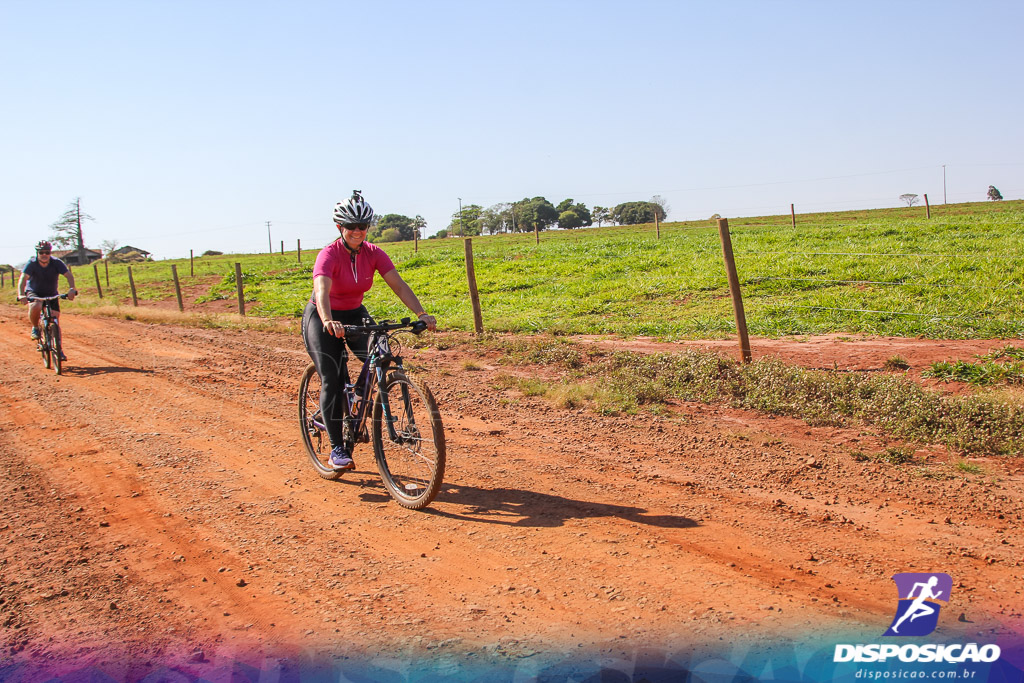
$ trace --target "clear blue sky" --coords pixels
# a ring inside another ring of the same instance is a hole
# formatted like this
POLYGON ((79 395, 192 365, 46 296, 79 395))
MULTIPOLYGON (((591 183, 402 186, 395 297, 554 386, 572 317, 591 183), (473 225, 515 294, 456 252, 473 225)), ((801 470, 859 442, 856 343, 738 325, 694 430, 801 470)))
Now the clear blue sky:
POLYGON ((933 205, 943 202, 943 164, 948 202, 981 201, 991 183, 1008 199, 1024 197, 1022 1, 780 1, 346 2, 0 0, 0 263, 22 263, 75 196, 96 220, 85 227, 88 247, 113 239, 170 259, 213 248, 224 252, 266 250, 268 220, 274 245, 320 247, 336 235, 330 216, 334 203, 359 188, 378 212, 425 216, 428 234, 446 227, 459 202, 486 205, 539 195, 606 206, 661 195, 669 201, 669 220, 786 213, 794 202, 798 212, 898 206, 900 193, 928 194, 933 205))

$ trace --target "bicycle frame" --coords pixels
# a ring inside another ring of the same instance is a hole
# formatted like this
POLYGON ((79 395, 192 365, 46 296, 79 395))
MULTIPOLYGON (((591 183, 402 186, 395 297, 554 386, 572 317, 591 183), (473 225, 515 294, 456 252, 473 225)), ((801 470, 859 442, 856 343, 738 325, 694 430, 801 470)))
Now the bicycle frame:
MULTIPOLYGON (((350 427, 346 439, 346 446, 351 450, 354 446, 357 435, 361 432, 373 401, 373 393, 377 386, 383 385, 387 371, 393 367, 403 368, 402 358, 393 354, 391 349, 389 332, 406 329, 418 334, 427 328, 425 323, 419 322, 410 325, 410 319, 406 318, 397 324, 384 321, 380 324, 357 326, 345 326, 346 334, 368 332, 367 354, 355 383, 345 383, 342 395, 342 402, 345 419, 350 427), (353 410, 352 402, 360 385, 362 389, 362 399, 357 408, 353 410)), ((394 427, 395 419, 391 410, 387 394, 383 392, 381 401, 389 437, 395 441, 400 437, 394 427)), ((322 413, 319 421, 314 418, 313 423, 317 428, 326 430, 322 413)), ((403 396, 404 400, 408 401, 408 396, 403 396)))

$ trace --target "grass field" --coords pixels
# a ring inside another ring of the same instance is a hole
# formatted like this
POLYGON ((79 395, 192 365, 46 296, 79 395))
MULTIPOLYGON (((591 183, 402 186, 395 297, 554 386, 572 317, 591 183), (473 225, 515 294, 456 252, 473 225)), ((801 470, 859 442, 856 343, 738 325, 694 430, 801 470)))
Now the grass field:
MULTIPOLYGON (((934 206, 929 220, 923 207, 799 215, 793 228, 790 215, 729 219, 750 334, 768 336, 838 332, 945 338, 1024 337, 1024 201, 934 206)), ((485 327, 488 331, 569 334, 651 335, 663 338, 715 338, 736 334, 717 228, 712 221, 662 224, 660 240, 651 225, 542 232, 539 245, 532 234, 486 236, 473 238, 475 268, 485 327)), ((137 264, 133 269, 139 299, 174 299, 169 269, 176 264, 183 283, 212 282, 207 298, 235 299, 234 262, 242 263, 248 314, 266 317, 298 317, 311 290, 311 270, 316 251, 309 250, 298 264, 294 250, 283 255, 232 255, 196 258, 192 276, 188 259, 137 264)), ((411 242, 384 245, 400 272, 445 329, 472 330, 463 240, 422 240, 416 253, 411 242)), ((73 305, 87 307, 130 298, 125 265, 113 265, 104 303, 97 300, 91 268, 76 269, 85 296, 73 305)), ((365 301, 377 318, 397 318, 408 314, 380 279, 365 301)), ((333 237, 325 226, 324 240, 333 237)))

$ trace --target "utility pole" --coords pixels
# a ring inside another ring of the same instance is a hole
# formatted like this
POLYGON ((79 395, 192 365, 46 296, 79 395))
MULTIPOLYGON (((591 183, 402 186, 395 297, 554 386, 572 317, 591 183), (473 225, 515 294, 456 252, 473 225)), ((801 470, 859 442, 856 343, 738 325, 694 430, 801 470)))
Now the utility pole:
POLYGON ((268 253, 273 254, 273 251, 271 237, 271 221, 266 221, 267 228, 268 232, 268 253))
POLYGON ((459 222, 460 236, 464 236, 464 230, 462 213, 462 209, 461 198, 458 198, 459 204, 459 222))
POLYGON ((943 193, 944 199, 943 204, 946 205, 946 165, 944 164, 942 165, 943 173, 943 193))

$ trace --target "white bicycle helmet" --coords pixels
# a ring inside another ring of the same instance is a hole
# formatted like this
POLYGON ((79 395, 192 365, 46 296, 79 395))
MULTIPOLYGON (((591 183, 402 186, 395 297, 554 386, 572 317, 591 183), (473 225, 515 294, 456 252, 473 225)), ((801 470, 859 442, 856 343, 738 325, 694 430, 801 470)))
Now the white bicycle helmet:
POLYGON ((337 225, 342 226, 350 224, 367 224, 371 223, 374 217, 374 212, 371 206, 363 199, 359 190, 354 190, 351 198, 346 202, 340 202, 336 204, 334 211, 334 221, 337 225))

